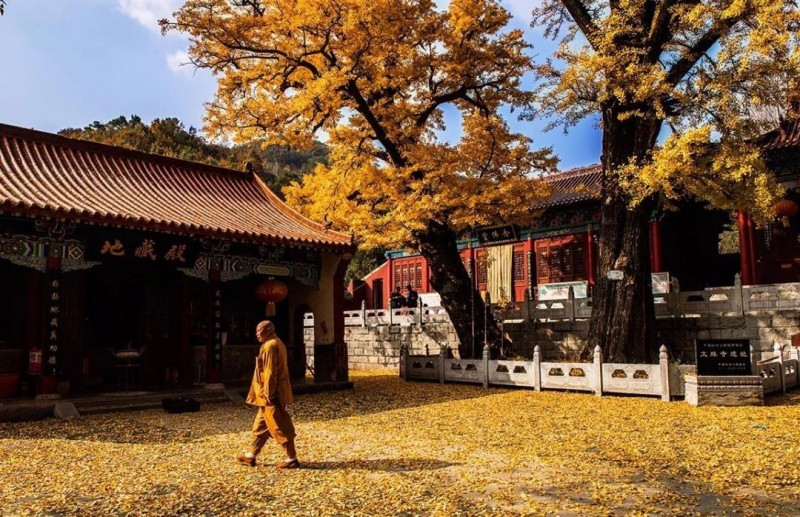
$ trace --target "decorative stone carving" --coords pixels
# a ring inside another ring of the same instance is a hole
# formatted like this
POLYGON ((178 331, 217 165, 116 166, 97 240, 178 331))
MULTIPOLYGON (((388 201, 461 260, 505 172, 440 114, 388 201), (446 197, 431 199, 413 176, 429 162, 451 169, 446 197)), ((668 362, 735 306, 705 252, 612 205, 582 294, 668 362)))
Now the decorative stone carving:
POLYGON ((764 405, 764 392, 762 378, 758 376, 708 376, 686 375, 685 380, 685 401, 694 406, 739 406, 764 405))

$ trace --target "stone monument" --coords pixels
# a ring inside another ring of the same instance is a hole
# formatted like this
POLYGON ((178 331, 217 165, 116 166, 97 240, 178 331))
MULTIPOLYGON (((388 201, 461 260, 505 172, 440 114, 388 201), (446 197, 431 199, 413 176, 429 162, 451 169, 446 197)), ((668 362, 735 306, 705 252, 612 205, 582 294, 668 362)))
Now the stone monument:
POLYGON ((764 405, 763 381, 759 375, 753 375, 753 370, 749 340, 703 340, 697 339, 695 343, 697 366, 696 375, 686 375, 685 380, 685 401, 694 406, 704 406, 708 405, 727 406, 764 405))

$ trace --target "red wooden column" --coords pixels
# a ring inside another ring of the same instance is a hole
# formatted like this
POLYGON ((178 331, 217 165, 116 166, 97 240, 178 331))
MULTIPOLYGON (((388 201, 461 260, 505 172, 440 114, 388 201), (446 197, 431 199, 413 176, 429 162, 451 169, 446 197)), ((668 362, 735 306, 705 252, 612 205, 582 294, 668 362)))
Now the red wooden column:
POLYGON ((663 271, 661 235, 661 226, 660 221, 655 220, 650 222, 650 226, 649 228, 651 251, 650 255, 651 259, 651 272, 656 273, 663 271))
POLYGON ((472 288, 477 290, 477 276, 475 273, 475 249, 470 241, 470 243, 468 246, 467 271, 472 283, 472 288))
POLYGON ((388 284, 385 295, 387 307, 390 307, 389 302, 391 294, 394 290, 395 286, 394 269, 394 259, 390 254, 387 261, 388 267, 388 284))
POLYGON ((757 250, 757 242, 755 236, 755 227, 752 218, 749 214, 746 214, 747 230, 749 247, 750 267, 752 283, 757 285, 759 282, 759 272, 757 266, 757 261, 758 257, 757 250))
POLYGON ((753 283, 751 262, 750 253, 750 234, 749 234, 747 221, 748 219, 747 214, 743 211, 739 209, 738 214, 739 242, 740 246, 740 266, 742 278, 741 279, 743 285, 752 285, 753 283))
POLYGON ((526 286, 529 299, 533 299, 533 291, 535 270, 534 263, 534 255, 533 240, 530 235, 529 235, 524 244, 524 249, 526 264, 525 275, 526 273, 526 286))
POLYGON ((591 226, 587 228, 586 239, 586 256, 587 262, 586 267, 588 284, 591 286, 595 285, 595 276, 594 266, 595 262, 594 251, 594 240, 591 226))

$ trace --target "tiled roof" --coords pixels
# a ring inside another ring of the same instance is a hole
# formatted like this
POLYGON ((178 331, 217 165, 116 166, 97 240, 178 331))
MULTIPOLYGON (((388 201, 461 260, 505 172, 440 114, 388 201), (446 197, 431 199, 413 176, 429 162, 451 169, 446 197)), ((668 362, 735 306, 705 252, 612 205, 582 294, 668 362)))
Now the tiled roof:
POLYGON ((0 212, 56 217, 144 230, 160 231, 245 241, 339 249, 350 249, 351 243, 349 235, 331 231, 305 218, 287 206, 255 175, 46 133, 0 124, 0 212))
POLYGON ((791 120, 782 120, 777 128, 761 136, 757 141, 763 150, 774 150, 794 147, 800 149, 800 119, 795 118, 791 120))
POLYGON ((602 165, 595 164, 550 175, 543 178, 546 182, 551 184, 552 189, 548 197, 535 205, 534 208, 538 209, 572 204, 598 198, 601 192, 602 178, 602 165))

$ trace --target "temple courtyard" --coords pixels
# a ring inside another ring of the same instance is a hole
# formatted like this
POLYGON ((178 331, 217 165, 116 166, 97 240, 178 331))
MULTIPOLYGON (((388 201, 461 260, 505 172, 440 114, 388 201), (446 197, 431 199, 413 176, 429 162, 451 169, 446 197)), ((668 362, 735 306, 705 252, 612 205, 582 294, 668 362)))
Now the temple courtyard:
POLYGON ((354 372, 355 390, 298 396, 292 409, 297 425, 301 470, 277 471, 271 464, 281 458, 278 446, 269 442, 255 469, 236 464, 234 456, 248 445, 253 409, 229 403, 204 405, 199 413, 172 415, 156 410, 87 416, 74 420, 0 424, 0 506, 4 515, 171 515, 232 514, 325 515, 467 515, 496 514, 578 515, 655 514, 800 514, 800 393, 771 397, 766 407, 691 407, 685 403, 646 399, 482 388, 473 386, 405 382, 389 374, 354 372))

